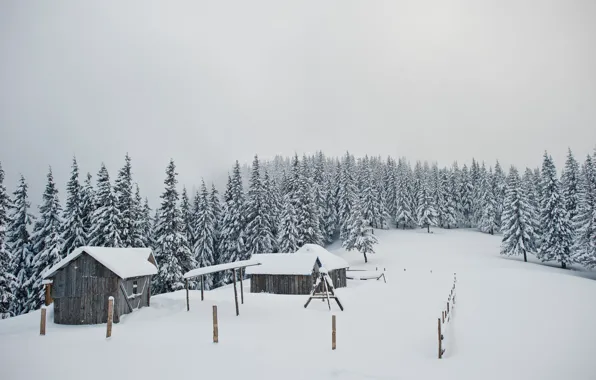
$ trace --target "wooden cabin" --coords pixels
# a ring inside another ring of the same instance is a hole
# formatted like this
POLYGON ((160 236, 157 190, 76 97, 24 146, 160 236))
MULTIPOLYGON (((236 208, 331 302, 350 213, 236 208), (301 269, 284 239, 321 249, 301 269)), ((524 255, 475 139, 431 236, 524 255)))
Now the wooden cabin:
POLYGON ((319 268, 326 267, 335 288, 345 287, 347 283, 346 278, 346 270, 349 266, 346 261, 319 246, 309 244, 294 253, 260 254, 253 255, 252 259, 258 261, 261 265, 246 268, 246 274, 250 276, 251 293, 294 294, 309 294, 312 290, 314 283, 319 275, 319 268))
POLYGON ((81 247, 74 251, 43 274, 44 281, 51 282, 51 294, 54 304, 54 323, 74 325, 95 324, 107 322, 108 306, 108 300, 110 296, 114 297, 114 308, 113 321, 118 324, 121 316, 132 312, 136 309, 150 305, 151 289, 151 280, 153 275, 157 274, 157 263, 150 248, 119 248, 97 247, 81 247))

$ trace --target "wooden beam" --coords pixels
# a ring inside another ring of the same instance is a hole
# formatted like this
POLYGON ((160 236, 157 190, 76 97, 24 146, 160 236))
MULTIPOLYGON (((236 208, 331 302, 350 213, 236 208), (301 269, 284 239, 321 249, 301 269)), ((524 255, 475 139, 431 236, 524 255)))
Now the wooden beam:
POLYGON ((111 337, 112 329, 113 317, 114 301, 114 297, 111 296, 109 297, 108 306, 107 327, 106 338, 110 338, 111 337))
POLYGON ((202 274, 201 279, 201 301, 205 300, 204 299, 204 277, 202 274))
POLYGON ((243 272, 243 268, 240 268, 240 285, 241 299, 241 303, 244 304, 243 287, 243 277, 244 273, 243 272))
POLYGON ((218 326, 217 309, 217 305, 213 305, 213 341, 214 343, 218 343, 218 326))
POLYGON ((47 283, 46 285, 45 283, 45 305, 48 306, 53 302, 52 298, 51 297, 51 289, 52 285, 51 283, 47 283))
POLYGON ((186 298, 187 307, 187 311, 189 311, 189 283, 188 279, 185 279, 186 298))
POLYGON ((332 315, 332 350, 335 350, 336 348, 336 315, 332 315))
POLYGON ((233 278, 234 294, 235 300, 236 314, 238 317, 239 313, 239 309, 238 298, 236 280, 236 269, 233 269, 233 278))
POLYGON ((44 306, 42 306, 41 312, 40 331, 40 335, 44 336, 46 331, 46 307, 44 306))
POLYGON ((120 283, 120 287, 121 291, 124 296, 124 299, 126 303, 130 309, 131 312, 135 311, 134 310, 128 298, 128 296, 124 287, 121 281, 120 283))

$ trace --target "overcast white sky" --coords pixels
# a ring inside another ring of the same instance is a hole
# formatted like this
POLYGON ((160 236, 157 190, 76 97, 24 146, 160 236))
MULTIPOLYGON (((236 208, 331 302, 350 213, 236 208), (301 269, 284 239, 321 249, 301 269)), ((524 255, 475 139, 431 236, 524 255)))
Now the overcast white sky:
POLYGON ((333 156, 349 150, 356 154, 393 155, 440 162, 501 159, 503 165, 538 166, 545 148, 561 163, 568 145, 582 158, 596 146, 596 1, 592 0, 411 0, 343 0, 84 1, 0 0, 0 159, 7 173, 7 187, 12 192, 20 172, 30 181, 32 202, 39 203, 48 165, 52 164, 64 200, 64 186, 69 174, 71 157, 76 154, 82 169, 95 175, 104 160, 113 179, 127 151, 132 155, 134 175, 155 207, 169 157, 176 159, 181 184, 191 186, 225 173, 236 158, 247 163, 256 152, 264 157, 322 150, 333 156))

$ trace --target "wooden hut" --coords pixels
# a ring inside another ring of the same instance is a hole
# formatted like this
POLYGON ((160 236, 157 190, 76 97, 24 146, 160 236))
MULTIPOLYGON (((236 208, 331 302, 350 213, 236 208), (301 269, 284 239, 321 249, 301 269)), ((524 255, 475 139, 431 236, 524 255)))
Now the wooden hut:
POLYGON ((319 246, 309 244, 310 248, 305 246, 295 253, 267 254, 252 255, 252 259, 258 261, 261 265, 246 268, 246 274, 250 276, 251 293, 295 294, 300 295, 306 295, 311 293, 314 283, 319 275, 319 268, 325 267, 329 274, 335 287, 346 287, 346 269, 349 265, 346 261, 319 246))
POLYGON ((51 282, 51 295, 54 301, 54 323, 76 325, 105 323, 107 320, 108 300, 110 296, 114 297, 114 308, 113 321, 117 323, 122 315, 130 313, 135 309, 150 305, 151 290, 151 277, 157 273, 157 264, 150 248, 118 248, 96 247, 82 247, 77 249, 44 273, 43 277, 47 282, 51 282))

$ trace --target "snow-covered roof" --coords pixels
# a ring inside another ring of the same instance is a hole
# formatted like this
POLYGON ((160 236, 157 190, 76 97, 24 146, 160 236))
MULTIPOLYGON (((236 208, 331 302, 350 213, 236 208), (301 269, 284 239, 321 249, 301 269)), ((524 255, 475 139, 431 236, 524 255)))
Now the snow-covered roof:
POLYGON ((299 255, 283 253, 279 253, 277 254, 258 254, 252 255, 252 259, 261 263, 261 265, 247 268, 246 274, 297 275, 311 275, 312 271, 317 259, 317 256, 313 254, 305 254, 299 255))
POLYGON ((237 261, 229 263, 197 268, 185 273, 183 277, 186 279, 208 274, 214 273, 226 270, 237 269, 243 267, 256 266, 261 264, 256 260, 251 259, 249 260, 237 261))
POLYGON ((348 262, 336 255, 330 252, 321 246, 316 244, 305 244, 300 248, 296 251, 295 255, 309 254, 315 254, 319 259, 323 267, 330 271, 333 270, 348 268, 349 266, 348 262))
POLYGON ((156 266, 148 260, 153 255, 151 248, 123 248, 101 247, 79 247, 59 262, 52 267, 41 276, 45 279, 51 277, 59 270, 78 257, 84 252, 88 254, 122 279, 149 275, 155 275, 158 271, 156 266))

